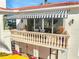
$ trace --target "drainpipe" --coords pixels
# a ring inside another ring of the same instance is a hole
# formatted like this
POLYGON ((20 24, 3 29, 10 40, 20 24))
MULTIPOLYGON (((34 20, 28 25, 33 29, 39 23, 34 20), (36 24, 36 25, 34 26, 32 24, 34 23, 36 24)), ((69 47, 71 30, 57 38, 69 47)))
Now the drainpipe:
POLYGON ((50 47, 50 54, 49 59, 51 59, 51 51, 52 49, 50 47))
POLYGON ((58 49, 56 52, 56 59, 58 59, 58 49))
MULTIPOLYGON (((52 53, 52 49, 50 47, 50 54, 49 59, 51 59, 51 54, 53 54, 55 53, 52 53)), ((56 56, 56 59, 58 59, 58 51, 57 49, 55 56, 56 54, 55 58, 56 56)))

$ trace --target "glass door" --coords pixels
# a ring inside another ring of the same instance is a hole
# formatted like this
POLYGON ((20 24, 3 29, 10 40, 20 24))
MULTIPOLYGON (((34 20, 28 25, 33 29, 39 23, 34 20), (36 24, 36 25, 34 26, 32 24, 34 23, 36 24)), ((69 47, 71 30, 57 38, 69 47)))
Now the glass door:
POLYGON ((52 19, 51 18, 48 18, 44 19, 44 28, 46 33, 51 33, 52 31, 52 19))
POLYGON ((34 30, 33 26, 34 28, 34 19, 28 19, 27 22, 27 27, 28 31, 33 31, 34 30))

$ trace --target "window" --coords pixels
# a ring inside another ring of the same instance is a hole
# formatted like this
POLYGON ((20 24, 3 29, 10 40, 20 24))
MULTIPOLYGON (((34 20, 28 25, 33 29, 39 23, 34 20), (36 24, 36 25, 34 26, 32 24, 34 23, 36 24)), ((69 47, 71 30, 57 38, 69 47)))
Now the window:
POLYGON ((47 28, 51 28, 52 26, 52 19, 50 17, 49 19, 45 19, 44 22, 44 27, 47 28))
POLYGON ((35 29, 39 29, 39 27, 42 28, 42 19, 35 19, 35 29))
POLYGON ((15 29, 16 27, 16 20, 14 19, 6 19, 7 15, 4 15, 3 17, 4 29, 5 30, 11 29, 15 29))
POLYGON ((44 28, 46 33, 51 33, 52 27, 52 19, 51 18, 48 18, 44 19, 44 28))
POLYGON ((58 32, 59 34, 59 28, 62 27, 63 27, 63 18, 54 18, 53 21, 53 33, 57 34, 58 32))

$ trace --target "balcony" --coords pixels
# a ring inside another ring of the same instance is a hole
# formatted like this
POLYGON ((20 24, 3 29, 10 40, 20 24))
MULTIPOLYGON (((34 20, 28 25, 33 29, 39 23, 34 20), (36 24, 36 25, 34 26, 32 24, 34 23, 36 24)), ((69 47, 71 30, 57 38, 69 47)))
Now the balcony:
POLYGON ((69 36, 64 34, 58 34, 46 33, 36 32, 26 31, 12 30, 11 31, 11 39, 15 41, 21 42, 29 44, 36 45, 40 46, 45 47, 56 49, 62 49, 60 50, 66 49, 68 44, 68 40, 69 36))

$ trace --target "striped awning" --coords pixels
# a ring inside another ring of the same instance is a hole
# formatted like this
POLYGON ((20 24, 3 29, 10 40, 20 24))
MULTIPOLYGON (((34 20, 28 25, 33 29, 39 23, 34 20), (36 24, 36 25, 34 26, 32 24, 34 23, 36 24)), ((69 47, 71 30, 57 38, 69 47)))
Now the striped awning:
POLYGON ((24 18, 67 18, 68 14, 68 11, 66 10, 57 10, 59 11, 54 11, 46 12, 36 13, 38 12, 34 13, 21 14, 11 16, 7 16, 7 19, 16 19, 21 18, 19 19, 24 18))

